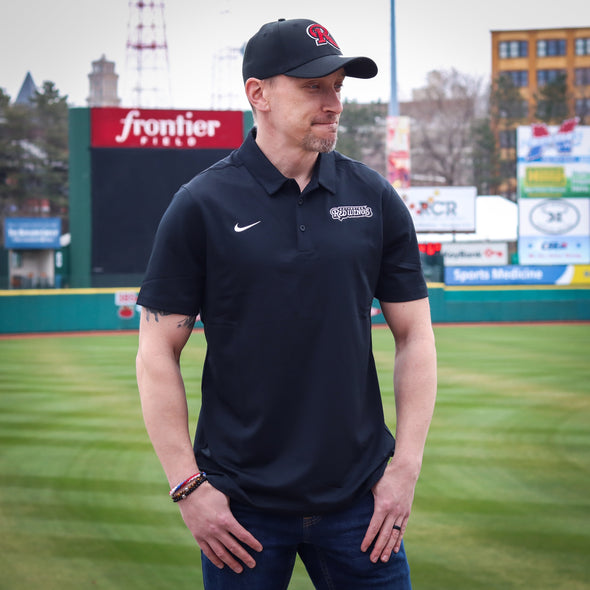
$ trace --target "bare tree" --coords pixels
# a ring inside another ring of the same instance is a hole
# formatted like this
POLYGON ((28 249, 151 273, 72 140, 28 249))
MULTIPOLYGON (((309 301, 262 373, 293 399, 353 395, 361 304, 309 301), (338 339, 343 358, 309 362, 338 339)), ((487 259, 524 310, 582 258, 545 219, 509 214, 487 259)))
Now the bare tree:
POLYGON ((374 169, 384 176, 386 175, 386 156, 385 147, 387 103, 375 102, 364 104, 346 101, 340 119, 339 137, 337 147, 338 151, 354 159, 361 161, 374 169))
POLYGON ((468 185, 473 183, 472 140, 472 125, 485 108, 482 87, 482 80, 452 69, 448 71, 436 70, 430 72, 427 77, 427 86, 413 93, 413 101, 403 104, 402 114, 411 116, 411 144, 412 184, 468 185))

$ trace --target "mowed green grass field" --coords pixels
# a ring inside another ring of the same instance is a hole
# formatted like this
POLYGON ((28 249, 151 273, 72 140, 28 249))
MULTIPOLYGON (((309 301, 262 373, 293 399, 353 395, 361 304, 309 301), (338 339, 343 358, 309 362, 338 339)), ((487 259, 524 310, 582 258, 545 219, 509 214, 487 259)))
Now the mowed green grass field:
MULTIPOLYGON (((406 540, 415 590, 539 589, 590 589, 590 324, 572 325, 499 325, 441 326, 436 328, 439 363, 439 395, 406 540)), ((42 588, 46 590, 201 588, 198 549, 167 494, 166 482, 143 427, 134 373, 137 334, 119 334, 59 336, 0 340, 0 589, 42 588)), ((373 336, 388 422, 393 430, 395 421, 392 379, 393 343, 388 330, 375 328, 373 336)), ((203 333, 194 333, 183 357, 193 429, 199 406, 200 373, 205 349, 203 333)), ((289 590, 312 588, 299 562, 289 590)))

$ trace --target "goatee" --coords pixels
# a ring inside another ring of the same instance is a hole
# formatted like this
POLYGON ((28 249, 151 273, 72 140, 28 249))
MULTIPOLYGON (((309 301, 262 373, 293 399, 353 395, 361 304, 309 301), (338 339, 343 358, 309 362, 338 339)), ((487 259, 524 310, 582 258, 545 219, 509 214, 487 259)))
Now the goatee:
POLYGON ((337 137, 331 138, 319 138, 313 135, 309 135, 304 138, 303 143, 303 148, 310 151, 321 153, 328 153, 334 150, 337 142, 337 137))

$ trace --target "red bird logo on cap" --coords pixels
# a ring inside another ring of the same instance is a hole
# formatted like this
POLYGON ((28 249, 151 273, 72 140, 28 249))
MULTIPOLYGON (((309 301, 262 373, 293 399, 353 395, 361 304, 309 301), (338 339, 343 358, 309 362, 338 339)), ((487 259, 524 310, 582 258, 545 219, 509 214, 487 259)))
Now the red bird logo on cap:
POLYGON ((338 45, 326 28, 321 25, 316 23, 308 26, 307 31, 308 36, 309 36, 315 40, 317 46, 329 44, 336 48, 336 49, 340 49, 338 45))

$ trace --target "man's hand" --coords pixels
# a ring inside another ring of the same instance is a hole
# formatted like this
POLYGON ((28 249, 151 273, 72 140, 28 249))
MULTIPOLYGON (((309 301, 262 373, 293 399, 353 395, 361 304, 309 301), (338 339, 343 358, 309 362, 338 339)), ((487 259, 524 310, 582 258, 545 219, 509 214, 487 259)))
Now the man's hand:
POLYGON ((371 561, 389 561, 392 551, 397 553, 400 549, 413 502, 415 487, 419 476, 427 433, 432 417, 436 395, 436 350, 430 315, 428 297, 418 300, 398 303, 381 301, 383 314, 395 340, 395 361, 393 374, 396 411, 395 453, 382 478, 373 488, 374 504, 373 515, 360 549, 365 553, 374 542, 370 557, 371 561))
POLYGON ((366 552, 375 540, 375 544, 370 555, 371 561, 375 563, 380 559, 384 562, 388 561, 392 552, 397 553, 400 549, 403 536, 405 532, 412 505, 417 478, 417 474, 411 470, 396 466, 395 459, 388 466, 383 476, 372 489, 374 500, 374 512, 365 536, 361 545, 361 551, 366 552))
POLYGON ((258 552, 262 551, 262 545, 245 529, 240 525, 231 512, 227 496, 206 482, 194 492, 178 503, 184 521, 204 553, 214 565, 221 569, 227 564, 235 573, 241 573, 244 569, 238 559, 249 568, 255 567, 256 562, 241 543, 258 552))

